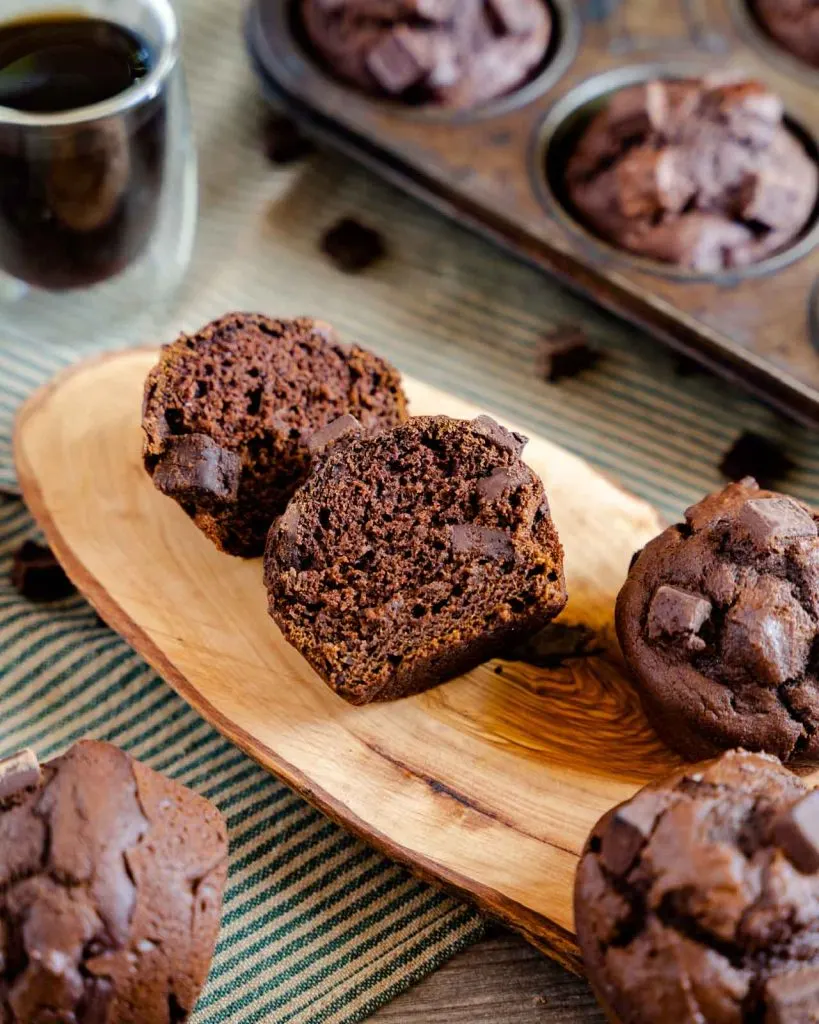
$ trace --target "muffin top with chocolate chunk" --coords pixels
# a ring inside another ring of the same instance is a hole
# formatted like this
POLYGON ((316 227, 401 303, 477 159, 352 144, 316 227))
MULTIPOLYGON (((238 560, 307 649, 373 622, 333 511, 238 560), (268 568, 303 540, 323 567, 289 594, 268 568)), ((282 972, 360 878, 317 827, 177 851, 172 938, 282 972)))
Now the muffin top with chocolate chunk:
POLYGON ((480 104, 510 91, 528 78, 545 56, 551 33, 551 16, 544 0, 302 0, 304 26, 319 55, 336 75, 372 94, 392 97, 409 102, 462 108, 480 104))
POLYGON ((811 218, 817 199, 817 166, 785 123, 782 101, 757 81, 704 80, 654 81, 629 87, 614 94, 586 128, 568 163, 566 187, 571 204, 582 219, 597 233, 623 249, 698 272, 709 273, 746 266, 781 250, 801 234, 811 218))
POLYGON ((781 756, 819 758, 819 668, 816 643, 819 632, 819 517, 806 505, 784 494, 760 489, 751 478, 730 485, 687 510, 684 523, 671 527, 647 545, 637 557, 617 601, 616 624, 624 655, 636 678, 646 711, 665 740, 683 755, 694 760, 737 745, 781 756))
POLYGON ((590 983, 612 1019, 624 1024, 658 1024, 663 1021, 720 1024, 804 1024, 815 1019, 819 1000, 819 797, 772 757, 736 751, 645 789, 604 817, 594 828, 578 867, 575 891, 576 928, 590 983))

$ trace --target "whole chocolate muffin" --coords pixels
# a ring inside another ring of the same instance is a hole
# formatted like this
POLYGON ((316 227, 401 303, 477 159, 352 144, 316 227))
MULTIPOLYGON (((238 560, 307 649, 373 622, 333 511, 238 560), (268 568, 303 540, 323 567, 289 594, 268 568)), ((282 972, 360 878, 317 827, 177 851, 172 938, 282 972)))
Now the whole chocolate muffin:
POLYGON ((631 252, 706 274, 746 266, 781 250, 801 234, 809 222, 817 202, 817 166, 783 121, 783 103, 762 84, 750 81, 724 83, 705 79, 698 81, 656 81, 627 88, 613 95, 603 110, 592 119, 568 161, 566 184, 570 203, 585 222, 605 239, 631 252))
POLYGON ((815 0, 755 0, 754 7, 761 24, 774 40, 786 50, 815 67, 819 67, 819 2, 815 0))
POLYGON ((338 76, 372 94, 399 98, 411 103, 425 103, 458 108, 477 105, 504 94, 526 81, 545 56, 551 35, 551 16, 545 0, 302 0, 303 20, 308 36, 321 57, 338 76))
POLYGON ((483 416, 469 423, 441 417, 420 417, 373 438, 361 437, 349 422, 325 437, 324 457, 270 532, 264 567, 270 613, 284 634, 335 692, 354 704, 393 699, 418 692, 471 669, 515 640, 539 629, 562 609, 566 600, 561 550, 541 481, 519 457, 527 440, 483 416))
POLYGON ((392 426, 406 419, 406 401, 397 372, 388 363, 358 346, 344 346, 329 325, 311 319, 275 320, 259 315, 235 313, 219 319, 192 336, 183 335, 162 349, 159 362, 147 378, 143 413, 144 463, 158 489, 176 500, 199 527, 221 550, 248 558, 262 553, 269 524, 283 511, 291 495, 308 474, 311 460, 308 443, 312 434, 345 413, 353 413, 368 431, 392 426))
POLYGON ((578 867, 575 889, 575 925, 589 980, 610 1019, 619 1024, 657 1024, 664 1021, 695 1024, 803 1024, 816 1019, 819 990, 819 792, 812 791, 771 756, 735 751, 647 788, 603 817, 593 829, 578 867))
POLYGON ((616 602, 616 626, 624 656, 635 676, 645 711, 666 743, 688 759, 694 760, 737 745, 774 754, 785 760, 797 756, 813 759, 819 758, 819 689, 815 645, 819 624, 819 519, 806 505, 782 494, 761 489, 748 477, 686 510, 684 523, 670 527, 638 554, 616 602))
POLYGON ((218 810, 206 800, 146 768, 110 744, 85 741, 39 769, 29 751, 0 763, 0 1019, 6 1024, 170 1024, 188 1019, 207 977, 219 927, 227 864, 226 828, 218 810))

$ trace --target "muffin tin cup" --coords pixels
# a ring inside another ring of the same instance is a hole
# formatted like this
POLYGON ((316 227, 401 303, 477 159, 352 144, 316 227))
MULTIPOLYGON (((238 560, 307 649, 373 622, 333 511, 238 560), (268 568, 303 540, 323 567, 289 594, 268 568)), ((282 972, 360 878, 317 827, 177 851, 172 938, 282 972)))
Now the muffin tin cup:
POLYGON ((811 338, 810 315, 814 284, 819 278, 819 227, 815 223, 789 248, 748 267, 705 275, 629 253, 596 236, 574 216, 545 174, 546 160, 580 118, 609 92, 652 77, 689 77, 733 69, 764 81, 782 97, 792 126, 815 154, 819 115, 811 69, 793 73, 774 57, 775 44, 758 45, 747 40, 748 27, 735 5, 745 0, 683 0, 667 5, 645 5, 642 0, 550 0, 560 32, 549 62, 530 82, 502 98, 467 111, 415 106, 370 97, 332 77, 309 51, 294 28, 292 0, 252 0, 246 23, 248 48, 266 95, 287 109, 312 133, 462 224, 476 230, 600 304, 648 330, 673 347, 746 386, 796 419, 819 424, 819 354, 811 338))
MULTIPOLYGON (((596 250, 595 259, 683 282, 712 282, 729 288, 743 280, 773 274, 810 253, 819 242, 819 195, 809 222, 790 244, 769 256, 742 267, 704 273, 640 255, 620 247, 596 233, 592 227, 585 225, 581 214, 575 210, 559 179, 559 174, 585 127, 610 98, 622 89, 660 79, 669 81, 699 78, 708 71, 697 65, 672 63, 668 65, 638 65, 616 69, 587 80, 566 95, 548 112, 534 141, 530 158, 530 173, 533 184, 545 207, 553 215, 564 219, 568 229, 576 233, 586 251, 596 250)), ((819 147, 811 134, 786 113, 785 124, 798 139, 819 167, 819 147)))

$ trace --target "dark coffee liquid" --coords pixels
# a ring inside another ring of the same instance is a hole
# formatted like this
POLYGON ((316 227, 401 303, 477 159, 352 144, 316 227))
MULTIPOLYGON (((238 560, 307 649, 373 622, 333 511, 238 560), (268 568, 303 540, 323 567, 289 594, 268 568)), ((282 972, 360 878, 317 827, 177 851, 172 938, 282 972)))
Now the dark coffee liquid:
MULTIPOLYGON (((55 290, 92 285, 121 271, 144 249, 153 228, 161 184, 165 139, 165 103, 163 95, 145 105, 119 115, 68 126, 19 126, 6 123, 0 108, 0 269, 28 283, 55 290)), ((0 106, 35 115, 79 110, 120 95, 149 73, 153 57, 144 42, 125 28, 105 21, 79 16, 60 15, 0 25, 0 106)))

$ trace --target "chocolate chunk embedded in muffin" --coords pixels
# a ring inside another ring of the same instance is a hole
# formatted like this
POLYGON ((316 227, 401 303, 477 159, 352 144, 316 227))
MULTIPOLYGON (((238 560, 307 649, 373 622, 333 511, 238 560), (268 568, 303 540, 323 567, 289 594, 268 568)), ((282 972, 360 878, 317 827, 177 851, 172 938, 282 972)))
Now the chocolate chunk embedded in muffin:
POLYGON ((686 511, 684 523, 669 528, 645 547, 633 564, 617 600, 616 625, 624 656, 635 677, 645 710, 665 742, 688 759, 695 760, 735 746, 772 753, 785 760, 795 756, 819 759, 819 670, 816 659, 816 641, 819 630, 819 517, 806 505, 783 494, 760 489, 750 477, 708 497, 686 511))
POLYGON ((186 1020, 193 1010, 208 973, 218 931, 227 866, 227 839, 223 818, 210 802, 157 774, 107 743, 81 742, 37 772, 25 757, 7 761, 0 775, 0 1020, 16 1024, 72 1023, 81 1024, 167 1024, 186 1020))
POLYGON ((526 441, 484 415, 469 423, 442 416, 417 418, 375 437, 342 438, 332 446, 270 532, 264 567, 271 615, 284 634, 335 692, 356 705, 414 694, 468 670, 543 626, 563 608, 566 600, 561 548, 541 482, 519 457, 526 441))
POLYGON ((146 383, 143 417, 145 466, 160 491, 176 500, 197 525, 221 550, 247 557, 261 554, 270 523, 283 511, 291 495, 308 474, 311 462, 309 438, 345 412, 357 417, 367 432, 393 426, 406 418, 406 401, 397 372, 382 359, 356 345, 344 346, 329 325, 307 318, 286 321, 249 314, 231 314, 210 324, 193 336, 183 335, 163 350, 146 383))
POLYGON ((655 81, 617 91, 583 133, 567 165, 567 188, 570 202, 583 220, 602 237, 631 252, 706 274, 749 265, 781 250, 801 234, 809 222, 817 202, 817 167, 801 142, 784 124, 782 102, 761 83, 750 81, 655 81))
POLYGON ((814 67, 819 67, 819 4, 814 0, 754 0, 753 4, 757 17, 768 34, 783 48, 814 67))
POLYGON ((392 97, 410 102, 462 108, 480 104, 504 94, 526 81, 545 57, 551 34, 551 15, 544 0, 378 0, 302 0, 304 28, 318 53, 338 77, 372 94, 392 97))
POLYGON ((622 1024, 655 1024, 667 1020, 703 1024, 801 1024, 816 1019, 819 991, 819 797, 771 756, 735 751, 645 789, 603 817, 593 830, 578 867, 575 889, 576 931, 590 982, 611 1020, 622 1024))

